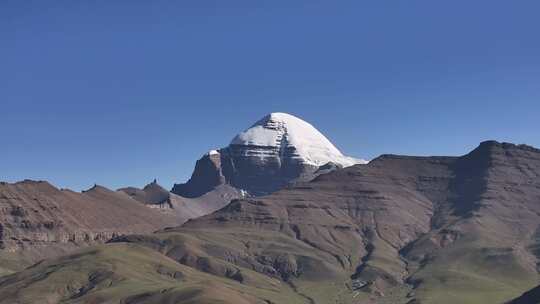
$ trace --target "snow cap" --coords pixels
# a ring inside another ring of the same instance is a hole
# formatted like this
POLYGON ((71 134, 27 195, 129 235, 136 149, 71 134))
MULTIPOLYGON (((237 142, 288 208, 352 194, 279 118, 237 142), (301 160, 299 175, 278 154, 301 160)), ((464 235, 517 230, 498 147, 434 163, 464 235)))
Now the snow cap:
POLYGON ((249 128, 239 134, 231 141, 231 145, 259 146, 268 147, 276 147, 280 149, 293 147, 296 151, 299 157, 303 162, 319 166, 332 162, 341 165, 345 167, 360 163, 365 163, 365 161, 345 156, 321 133, 312 125, 301 119, 290 114, 280 112, 268 114, 249 128))

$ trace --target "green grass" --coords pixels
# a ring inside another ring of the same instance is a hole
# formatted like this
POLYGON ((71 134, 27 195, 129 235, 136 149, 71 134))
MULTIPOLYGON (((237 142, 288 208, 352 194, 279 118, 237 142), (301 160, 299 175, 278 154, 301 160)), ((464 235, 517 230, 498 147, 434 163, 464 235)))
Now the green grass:
POLYGON ((417 272, 413 277, 423 281, 416 293, 423 303, 430 304, 443 304, 460 303, 464 304, 489 303, 502 303, 519 295, 526 289, 534 287, 538 281, 538 276, 524 269, 515 256, 511 252, 505 253, 506 249, 482 247, 479 241, 475 243, 464 241, 442 252, 426 266, 417 272))
MULTIPOLYGON (((173 303, 181 299, 185 303, 229 303, 233 304, 264 303, 261 299, 268 299, 276 303, 289 303, 296 304, 305 303, 305 299, 297 295, 286 285, 257 273, 249 273, 260 287, 244 285, 232 280, 210 275, 179 264, 153 250, 133 244, 109 244, 86 249, 74 254, 47 261, 19 273, 0 278, 0 303, 117 303, 130 297, 144 295, 142 303, 173 303), (102 273, 104 277, 95 282, 93 288, 79 297, 75 296, 81 288, 91 285, 89 277, 96 273, 102 273), (172 277, 174 273, 181 274, 176 278, 172 277)), ((246 269, 242 271, 251 272, 246 269)))
MULTIPOLYGON (((48 260, 26 270, 0 278, 0 303, 118 303, 130 299, 145 303, 207 303, 224 304, 263 303, 265 299, 276 303, 304 304, 314 299, 317 304, 356 304, 360 303, 403 304, 410 300, 406 295, 412 290, 406 285, 386 286, 383 297, 373 301, 371 294, 353 292, 347 285, 355 268, 342 268, 337 262, 335 256, 296 239, 274 231, 183 229, 179 231, 158 233, 131 243, 116 243, 92 247, 55 259, 48 260), (246 263, 244 254, 248 257, 286 255, 292 257, 302 271, 299 277, 291 277, 292 285, 254 271, 246 263), (164 254, 180 251, 204 258, 208 257, 217 269, 239 269, 244 279, 242 283, 226 278, 222 275, 212 275, 178 263, 164 254), (153 249, 156 240, 166 244, 160 253, 153 249), (75 296, 80 289, 90 288, 79 297, 75 296), (98 279, 91 282, 90 277, 101 274, 98 279)), ((442 250, 436 251, 434 258, 424 266, 417 269, 412 278, 422 282, 414 293, 422 304, 455 304, 502 303, 517 296, 538 283, 538 276, 523 267, 515 252, 505 246, 495 237, 471 235, 461 238, 442 250)), ((395 249, 390 247, 382 240, 376 238, 372 241, 375 247, 368 262, 371 271, 375 274, 400 274, 404 266, 395 249)), ((419 243, 416 249, 421 252, 428 251, 423 247, 433 245, 419 243)), ((359 256, 353 254, 350 261, 358 261, 359 256)), ((352 247, 362 248, 359 244, 348 244, 352 247)), ((3 262, 9 266, 11 262, 7 259, 3 262)))

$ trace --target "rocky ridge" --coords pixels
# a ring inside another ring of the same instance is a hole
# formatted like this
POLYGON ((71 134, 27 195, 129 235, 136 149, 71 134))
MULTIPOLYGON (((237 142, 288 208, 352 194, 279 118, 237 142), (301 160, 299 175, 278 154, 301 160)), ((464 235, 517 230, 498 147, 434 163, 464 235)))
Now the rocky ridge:
POLYGON ((175 216, 152 210, 132 199, 126 193, 113 191, 97 185, 88 190, 81 193, 63 189, 59 189, 44 181, 36 181, 26 180, 20 183, 0 183, 0 239, 1 255, 8 261, 15 259, 21 262, 13 265, 0 265, 0 267, 17 269, 32 262, 67 252, 81 246, 105 242, 116 236, 133 233, 149 233, 161 228, 178 225, 180 223, 175 216))

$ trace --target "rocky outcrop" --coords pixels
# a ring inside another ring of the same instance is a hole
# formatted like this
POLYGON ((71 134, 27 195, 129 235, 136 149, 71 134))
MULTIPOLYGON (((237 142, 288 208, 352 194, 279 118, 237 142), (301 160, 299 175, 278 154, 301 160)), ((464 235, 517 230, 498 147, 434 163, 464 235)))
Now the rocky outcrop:
POLYGON ((220 152, 213 150, 206 154, 200 159, 196 163, 195 169, 192 176, 188 182, 184 184, 175 184, 171 192, 186 198, 192 198, 199 197, 213 190, 218 186, 226 183, 227 181, 222 171, 221 154, 220 152))

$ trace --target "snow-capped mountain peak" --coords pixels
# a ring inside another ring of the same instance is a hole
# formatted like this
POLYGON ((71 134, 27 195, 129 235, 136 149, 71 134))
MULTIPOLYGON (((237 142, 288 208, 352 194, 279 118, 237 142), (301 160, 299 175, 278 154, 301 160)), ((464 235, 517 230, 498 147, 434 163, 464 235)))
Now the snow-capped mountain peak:
MULTIPOLYGON (((345 167, 360 163, 366 163, 366 161, 345 156, 321 133, 313 126, 307 122, 295 116, 285 113, 272 113, 267 115, 246 130, 237 135, 231 142, 231 145, 244 146, 251 146, 271 148, 278 150, 281 156, 287 154, 299 162, 317 166, 321 166, 327 163, 331 162, 345 167)), ((264 158, 264 154, 259 155, 264 158)))
POLYGON ((224 184, 238 190, 241 196, 248 194, 256 196, 268 194, 281 189, 293 183, 309 181, 320 175, 345 167, 365 163, 366 161, 345 156, 322 134, 310 124, 292 115, 284 113, 272 113, 267 115, 246 130, 235 136, 229 146, 216 150, 212 150, 197 161, 193 174, 189 181, 183 184, 176 184, 171 192, 186 197, 198 197, 215 189, 224 184))

